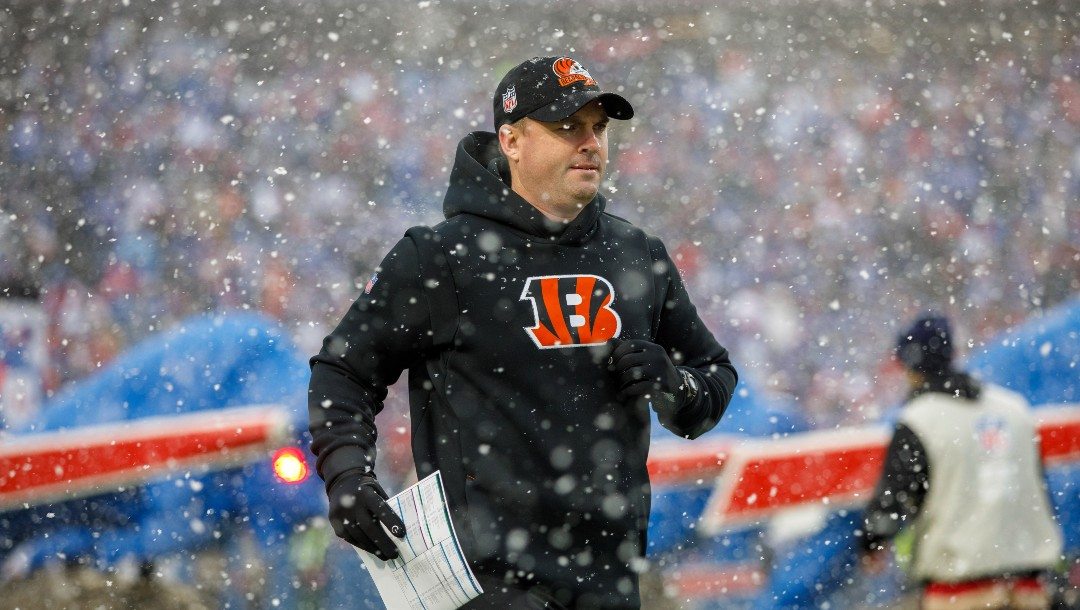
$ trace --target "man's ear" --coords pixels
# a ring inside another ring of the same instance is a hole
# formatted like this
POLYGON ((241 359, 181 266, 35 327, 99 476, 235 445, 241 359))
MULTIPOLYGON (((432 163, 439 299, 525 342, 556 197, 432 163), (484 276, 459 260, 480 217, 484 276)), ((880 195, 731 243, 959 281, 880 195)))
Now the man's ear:
POLYGON ((498 131, 498 137, 500 149, 505 157, 511 161, 518 161, 520 146, 520 135, 519 130, 508 124, 503 124, 498 131))

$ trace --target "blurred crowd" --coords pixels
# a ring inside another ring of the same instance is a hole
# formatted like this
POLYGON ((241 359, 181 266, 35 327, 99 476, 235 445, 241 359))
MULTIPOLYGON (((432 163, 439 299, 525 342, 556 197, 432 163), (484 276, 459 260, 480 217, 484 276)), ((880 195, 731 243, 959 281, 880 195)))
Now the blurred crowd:
POLYGON ((888 350, 898 326, 918 310, 935 307, 951 314, 973 350, 994 334, 1080 291, 1080 32, 1068 14, 971 3, 971 12, 933 6, 870 16, 863 4, 718 8, 692 3, 650 9, 517 6, 479 24, 471 7, 422 2, 396 13, 326 2, 276 16, 238 4, 223 16, 104 11, 99 19, 21 37, 12 69, 0 76, 8 101, 0 114, 0 278, 37 284, 48 319, 47 391, 91 373, 133 343, 194 313, 251 307, 277 318, 305 353, 314 353, 390 247, 410 225, 438 222, 455 144, 468 131, 491 128, 491 91, 505 70, 527 56, 568 53, 583 62, 604 87, 620 89, 638 110, 634 120, 611 131, 610 209, 666 239, 702 314, 750 383, 800 405, 819 427, 864 422, 899 397, 888 350))

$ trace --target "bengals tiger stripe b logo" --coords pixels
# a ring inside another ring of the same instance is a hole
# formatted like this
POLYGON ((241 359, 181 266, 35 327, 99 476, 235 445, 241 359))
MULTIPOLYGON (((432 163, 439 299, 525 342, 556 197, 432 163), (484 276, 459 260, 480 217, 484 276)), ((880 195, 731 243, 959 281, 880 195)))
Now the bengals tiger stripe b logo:
POLYGON ((557 276, 535 276, 527 279, 520 300, 530 300, 534 311, 535 326, 523 328, 539 349, 564 348, 601 344, 619 335, 621 328, 621 320, 618 314, 611 306, 614 301, 614 293, 611 283, 604 278, 594 275, 561 275, 557 276))
POLYGON ((582 82, 584 86, 597 86, 596 81, 592 78, 590 73, 576 61, 569 57, 561 57, 553 63, 552 69, 558 77, 559 84, 564 87, 576 82, 582 82))

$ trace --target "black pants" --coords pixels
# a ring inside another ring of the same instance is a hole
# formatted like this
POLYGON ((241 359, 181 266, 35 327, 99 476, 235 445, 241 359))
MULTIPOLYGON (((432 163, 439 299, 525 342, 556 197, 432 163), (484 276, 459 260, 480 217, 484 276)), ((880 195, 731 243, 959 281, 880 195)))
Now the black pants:
POLYGON ((542 610, 568 610, 566 606, 559 603, 544 586, 538 585, 528 588, 523 584, 514 585, 516 588, 509 586, 499 579, 477 574, 476 577, 484 593, 464 606, 461 610, 504 610, 509 609, 542 610))
POLYGON ((560 597, 548 587, 538 584, 516 583, 508 586, 503 580, 478 574, 475 576, 485 593, 462 607, 462 610, 582 610, 604 609, 609 610, 637 610, 640 606, 628 605, 612 606, 608 604, 599 604, 592 602, 585 596, 581 599, 570 599, 560 602, 560 597))

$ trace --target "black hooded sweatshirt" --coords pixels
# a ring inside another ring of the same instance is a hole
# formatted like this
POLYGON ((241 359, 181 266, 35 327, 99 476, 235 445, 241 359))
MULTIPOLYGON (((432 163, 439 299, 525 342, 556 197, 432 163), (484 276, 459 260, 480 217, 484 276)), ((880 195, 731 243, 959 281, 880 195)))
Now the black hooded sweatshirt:
POLYGON ((618 403, 615 376, 607 371, 608 338, 643 339, 663 345, 677 366, 693 375, 700 389, 695 399, 662 424, 677 435, 694 438, 714 427, 730 401, 738 378, 726 352, 701 321, 662 242, 606 211, 600 194, 570 223, 553 223, 510 189, 493 168, 498 148, 494 133, 474 132, 460 141, 444 204, 445 221, 432 228, 414 227, 391 250, 363 292, 313 359, 308 409, 318 472, 329 487, 344 472, 373 468, 377 433, 375 422, 390 385, 408 368, 413 452, 419 478, 441 469, 452 517, 467 559, 478 574, 509 579, 523 589, 539 584, 571 604, 623 607, 639 605, 636 571, 644 554, 650 495, 646 462, 651 432, 648 405, 618 403))

